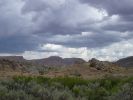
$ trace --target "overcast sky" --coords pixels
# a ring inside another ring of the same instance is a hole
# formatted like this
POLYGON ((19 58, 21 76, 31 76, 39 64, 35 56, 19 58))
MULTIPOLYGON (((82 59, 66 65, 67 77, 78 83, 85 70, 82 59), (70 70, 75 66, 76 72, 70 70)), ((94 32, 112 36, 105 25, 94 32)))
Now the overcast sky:
POLYGON ((133 55, 133 0, 0 0, 0 56, 7 55, 23 55, 26 59, 43 58, 51 56, 72 57, 79 57, 88 60, 92 58, 96 58, 102 60, 110 60, 110 61, 133 55))

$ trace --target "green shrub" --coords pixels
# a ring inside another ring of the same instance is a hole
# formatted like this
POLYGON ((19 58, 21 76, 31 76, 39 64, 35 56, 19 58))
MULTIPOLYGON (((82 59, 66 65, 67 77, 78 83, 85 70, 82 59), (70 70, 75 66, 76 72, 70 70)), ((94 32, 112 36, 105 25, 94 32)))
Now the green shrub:
POLYGON ((27 77, 17 76, 19 77, 15 77, 11 80, 1 80, 0 83, 0 100, 133 100, 133 78, 131 77, 122 77, 124 78, 118 77, 106 77, 103 79, 90 80, 86 80, 81 78, 69 77, 59 77, 55 78, 37 77, 27 77))

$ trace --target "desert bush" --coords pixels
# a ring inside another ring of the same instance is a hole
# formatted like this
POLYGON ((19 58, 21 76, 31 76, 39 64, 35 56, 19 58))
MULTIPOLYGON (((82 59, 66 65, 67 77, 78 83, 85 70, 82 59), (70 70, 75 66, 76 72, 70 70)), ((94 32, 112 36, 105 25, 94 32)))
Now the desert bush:
POLYGON ((1 85, 0 86, 0 100, 3 100, 6 95, 6 94, 8 91, 9 90, 5 87, 1 85))
POLYGON ((20 77, 15 77, 11 80, 1 80, 0 83, 0 100, 133 100, 133 78, 123 77, 124 78, 118 77, 107 77, 102 79, 90 80, 86 80, 81 78, 73 77, 59 77, 55 78, 37 77, 26 77, 18 76, 20 77))
POLYGON ((132 83, 128 84, 130 83, 127 83, 123 85, 119 91, 119 92, 110 97, 110 100, 117 100, 115 99, 120 100, 133 100, 133 84, 132 83))

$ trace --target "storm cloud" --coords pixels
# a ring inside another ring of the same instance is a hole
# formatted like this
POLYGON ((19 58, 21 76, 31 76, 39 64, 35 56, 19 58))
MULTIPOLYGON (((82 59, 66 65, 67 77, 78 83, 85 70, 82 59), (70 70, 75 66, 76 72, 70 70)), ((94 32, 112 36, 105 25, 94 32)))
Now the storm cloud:
MULTIPOLYGON (((133 0, 12 0, 14 1, 8 0, 0 0, 0 54, 4 53, 17 54, 25 55, 25 53, 31 57, 29 52, 37 52, 38 55, 43 52, 48 53, 40 47, 43 45, 49 44, 59 45, 66 49, 72 48, 76 49, 80 51, 80 48, 86 48, 86 50, 93 50, 96 52, 93 56, 98 58, 103 57, 111 56, 116 50, 110 48, 115 44, 119 44, 123 43, 128 44, 132 41, 133 37, 133 0), (105 53, 105 55, 99 55, 97 52, 103 50, 103 48, 107 48, 112 50, 111 53, 105 53), (130 42, 124 42, 128 40, 130 42)), ((124 54, 124 50, 120 52, 123 53, 120 57, 117 53, 115 58, 119 58, 124 57, 129 55, 124 54)), ((46 51, 51 51, 50 55, 56 55, 57 50, 53 51, 49 50, 46 51)), ((69 55, 73 57, 73 54, 69 51, 69 55)), ((90 55, 86 53, 86 57, 90 55)), ((126 47, 126 51, 129 49, 126 47)), ((64 51, 58 51, 62 53, 64 51)), ((90 59, 92 56, 87 58, 90 59)), ((66 50, 64 53, 67 53, 66 50)), ((110 58, 111 59, 114 57, 110 58)))

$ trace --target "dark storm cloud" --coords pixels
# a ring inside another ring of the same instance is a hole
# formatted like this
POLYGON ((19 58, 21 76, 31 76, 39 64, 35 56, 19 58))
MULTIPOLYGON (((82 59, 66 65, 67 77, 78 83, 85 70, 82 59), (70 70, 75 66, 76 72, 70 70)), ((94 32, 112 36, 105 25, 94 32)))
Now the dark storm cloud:
POLYGON ((14 35, 9 37, 4 37, 0 39, 0 49, 1 47, 0 52, 3 53, 20 53, 27 50, 27 51, 30 50, 28 51, 32 50, 35 50, 37 43, 38 45, 37 41, 33 40, 35 39, 28 36, 15 35, 14 37, 14 35))
POLYGON ((68 47, 77 47, 75 48, 83 47, 94 48, 101 47, 101 48, 105 46, 110 45, 110 43, 113 43, 118 42, 124 39, 120 37, 119 38, 115 35, 111 34, 106 34, 101 32, 100 34, 98 33, 93 33, 93 31, 91 35, 84 35, 82 34, 78 35, 80 34, 75 35, 63 36, 64 35, 58 36, 51 36, 48 38, 47 38, 45 42, 47 41, 48 43, 55 44, 59 44, 64 45, 68 47))
POLYGON ((0 0, 0 52, 21 52, 33 50, 37 49, 38 45, 48 43, 59 44, 70 47, 80 47, 97 48, 106 46, 114 43, 119 42, 125 39, 132 39, 133 23, 133 4, 132 0, 13 0, 15 1, 7 0, 0 0), (121 37, 118 33, 123 33, 127 31, 130 31, 130 35, 121 37), (83 32, 92 32, 94 35, 83 36, 80 34, 83 32), (119 17, 114 22, 109 20, 115 20, 111 17, 115 15, 119 17), (62 37, 57 38, 58 34, 64 36, 62 41, 62 37), (109 31, 113 31, 113 34, 109 32, 109 31), (67 37, 68 34, 71 37, 67 37))
MULTIPOLYGON (((92 16, 91 14, 96 13, 98 13, 98 11, 96 12, 95 8, 89 7, 88 5, 80 4, 81 3, 75 0, 71 1, 66 1, 64 0, 64 2, 55 3, 53 0, 49 1, 44 0, 40 0, 37 2, 34 0, 32 0, 33 5, 29 4, 31 3, 31 0, 26 0, 23 8, 23 12, 24 14, 29 13, 34 13, 35 15, 33 18, 33 22, 36 23, 36 27, 38 27, 38 29, 33 33, 40 36, 45 37, 46 34, 51 34, 45 41, 44 39, 44 43, 55 43, 64 45, 72 47, 90 47, 88 48, 97 47, 102 47, 110 44, 117 41, 120 41, 120 39, 112 35, 113 36, 111 36, 104 34, 104 30, 99 30, 99 27, 97 27, 94 25, 93 24, 100 20, 98 19, 100 15, 96 15, 92 16), (64 42, 59 39, 56 41, 55 42, 54 36, 59 35, 57 34, 65 35, 70 34, 68 35, 80 34, 85 31, 85 32, 90 31, 91 31, 95 33, 100 33, 98 34, 94 34, 93 37, 86 37, 74 38, 68 41, 64 42), (52 7, 50 3, 54 3, 52 5, 52 7), (93 11, 92 11, 89 9, 93 9, 93 11), (37 6, 40 5, 40 8, 37 6), (45 5, 43 6, 41 6, 41 5, 45 5), (86 8, 86 12, 85 10, 86 8), (87 15, 87 19, 86 17, 87 15), (95 18, 96 16, 96 20, 95 18)), ((62 0, 57 0, 60 1, 62 0)))
POLYGON ((61 0, 57 0, 57 2, 56 2, 52 0, 51 1, 41 0, 35 1, 37 0, 24 0, 25 2, 25 4, 22 10, 22 11, 24 14, 33 13, 36 15, 32 18, 34 23, 36 23, 37 30, 33 32, 36 34, 42 33, 47 34, 47 33, 56 34, 79 34, 83 31, 81 31, 79 25, 80 27, 80 22, 78 22, 78 20, 80 21, 80 18, 83 16, 78 14, 80 14, 77 10, 73 5, 77 3, 75 2, 76 1, 68 3, 70 4, 65 4, 66 1, 64 0, 61 4, 61 0), (79 17, 79 19, 76 19, 76 17, 79 17), (71 17, 75 17, 75 19, 73 18, 71 17), (32 1, 32 6, 31 4, 32 1))
POLYGON ((129 31, 133 31, 133 0, 80 0, 81 2, 86 4, 87 3, 92 6, 94 6, 99 9, 103 9, 107 11, 110 17, 111 16, 115 15, 119 16, 119 20, 118 23, 112 24, 112 23, 107 25, 103 27, 103 29, 108 30, 112 30, 120 32, 129 31))
POLYGON ((24 16, 21 14, 21 10, 22 4, 21 0, 16 0, 12 1, 8 0, 0 0, 0 53, 21 53, 25 51, 26 50, 31 50, 35 49, 38 44, 37 45, 36 40, 34 43, 33 41, 34 37, 33 36, 31 33, 32 29, 31 28, 31 23, 29 19, 29 16, 24 16))
POLYGON ((133 13, 133 0, 79 0, 82 2, 87 3, 91 5, 100 8, 98 9, 103 9, 107 10, 108 13, 112 15, 114 14, 125 15, 132 15, 133 13))
POLYGON ((105 30, 111 30, 121 32, 129 31, 133 31, 133 23, 129 22, 130 23, 124 22, 126 23, 118 23, 114 25, 109 25, 101 27, 105 30))
MULTIPOLYGON (((36 34, 40 34, 38 33, 45 34, 54 34, 52 35, 59 34, 80 34, 81 32, 88 31, 98 31, 100 27, 95 26, 95 23, 99 23, 99 21, 107 20, 106 19, 106 17, 104 20, 104 16, 100 15, 100 10, 97 9, 92 6, 88 6, 87 4, 83 4, 79 2, 77 1, 79 0, 71 0, 73 1, 67 0, 57 0, 57 2, 56 4, 53 0, 49 1, 44 0, 40 0, 36 2, 36 0, 25 0, 25 4, 22 11, 23 11, 24 14, 34 14, 33 18, 33 23, 35 23, 37 29, 33 32, 36 34), (42 8, 40 8, 36 5, 45 5, 43 6, 39 6, 42 8), (62 3, 58 2, 60 1, 64 2, 62 3), (33 5, 30 4, 32 1, 33 5), (103 19, 101 18, 99 17, 103 17, 103 19), (92 10, 93 8, 93 12, 92 10), (34 6, 35 5, 37 6, 34 6), (74 5, 76 6, 73 6, 74 5), (97 10, 99 11, 96 11, 97 10)), ((110 17, 109 15, 108 17, 110 17)), ((102 13, 102 10, 101 11, 102 13)))

